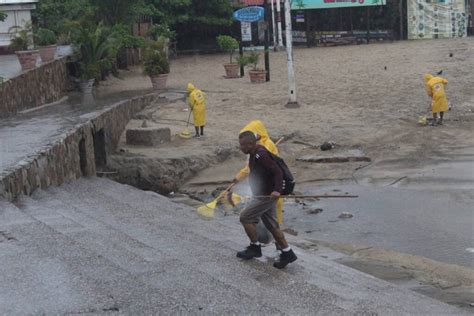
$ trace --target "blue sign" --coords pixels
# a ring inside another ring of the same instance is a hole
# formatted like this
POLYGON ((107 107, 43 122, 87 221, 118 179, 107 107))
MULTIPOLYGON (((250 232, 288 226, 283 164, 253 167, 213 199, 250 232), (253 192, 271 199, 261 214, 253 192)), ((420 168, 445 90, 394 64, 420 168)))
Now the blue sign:
POLYGON ((261 20, 264 19, 264 9, 263 7, 255 6, 250 6, 238 10, 234 12, 233 17, 237 20, 241 22, 256 22, 261 20))

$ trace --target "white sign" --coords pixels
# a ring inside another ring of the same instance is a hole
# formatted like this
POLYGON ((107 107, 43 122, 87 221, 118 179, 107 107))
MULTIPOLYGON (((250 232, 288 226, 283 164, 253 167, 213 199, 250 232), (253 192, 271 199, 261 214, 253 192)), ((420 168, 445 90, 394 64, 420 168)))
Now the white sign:
POLYGON ((248 41, 252 41, 252 32, 251 23, 249 22, 241 22, 241 26, 242 42, 248 41))
POLYGON ((432 0, 408 0, 407 4, 408 28, 408 39, 415 39, 448 38, 463 37, 467 36, 468 17, 466 14, 465 0, 430 1, 432 0))

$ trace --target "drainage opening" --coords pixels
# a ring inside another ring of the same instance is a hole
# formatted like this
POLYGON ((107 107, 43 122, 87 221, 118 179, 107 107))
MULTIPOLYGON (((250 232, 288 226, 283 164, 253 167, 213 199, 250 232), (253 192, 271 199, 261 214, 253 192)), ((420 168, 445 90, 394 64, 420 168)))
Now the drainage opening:
POLYGON ((94 151, 95 155, 95 160, 96 166, 98 169, 102 167, 105 167, 107 162, 106 155, 106 151, 105 134, 103 129, 101 129, 93 134, 94 151))
POLYGON ((80 163, 80 167, 82 175, 85 176, 87 175, 87 170, 86 172, 87 166, 87 161, 86 152, 85 139, 81 139, 79 143, 79 149, 80 163))

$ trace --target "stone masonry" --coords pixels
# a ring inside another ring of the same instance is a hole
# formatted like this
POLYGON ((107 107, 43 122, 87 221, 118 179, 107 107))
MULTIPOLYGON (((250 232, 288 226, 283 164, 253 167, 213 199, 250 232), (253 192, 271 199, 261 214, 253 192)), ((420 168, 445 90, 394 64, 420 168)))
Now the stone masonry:
POLYGON ((16 77, 3 82, 0 87, 0 118, 10 116, 15 114, 19 111, 39 106, 59 100, 68 87, 68 76, 66 64, 68 57, 64 57, 53 62, 42 65, 41 66, 22 73, 16 77))
POLYGON ((114 151, 125 127, 135 113, 141 110, 155 100, 154 93, 120 102, 113 105, 98 113, 97 116, 67 132, 61 139, 46 149, 32 155, 18 163, 17 167, 0 176, 0 196, 12 201, 20 194, 30 195, 38 188, 43 189, 52 186, 58 186, 69 180, 77 179, 82 176, 91 176, 96 174, 96 155, 94 143, 94 135, 103 131, 105 151, 108 155, 114 151))

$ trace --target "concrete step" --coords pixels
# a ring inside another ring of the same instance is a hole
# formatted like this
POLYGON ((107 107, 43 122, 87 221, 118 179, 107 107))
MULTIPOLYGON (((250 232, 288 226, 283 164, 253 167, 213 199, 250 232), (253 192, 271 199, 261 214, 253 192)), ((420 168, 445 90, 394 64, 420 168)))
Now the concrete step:
POLYGON ((30 217, 24 214, 16 206, 5 200, 0 199, 0 231, 7 231, 10 226, 20 225, 33 222, 34 220, 30 217))
MULTIPOLYGON (((187 222, 196 223, 195 225, 190 225, 186 223, 187 229, 204 236, 210 239, 224 243, 229 247, 238 250, 247 245, 248 241, 236 217, 229 217, 227 221, 212 221, 208 222, 204 221, 196 215, 196 210, 178 203, 174 203, 165 197, 153 192, 145 192, 134 188, 130 186, 117 183, 98 178, 91 178, 90 181, 96 185, 101 187, 100 193, 90 189, 90 183, 80 183, 76 182, 73 186, 64 186, 60 188, 55 188, 52 192, 59 194, 59 190, 63 190, 73 195, 75 191, 87 192, 88 200, 97 199, 99 204, 103 204, 103 200, 117 200, 117 196, 123 196, 125 191, 127 204, 123 207, 125 208, 124 215, 128 215, 132 220, 135 216, 130 205, 140 205, 143 210, 155 216, 159 213, 158 224, 166 221, 168 226, 172 225, 182 226, 183 222, 187 222), (161 207, 161 205, 167 205, 167 207, 161 207)), ((221 216, 216 213, 216 217, 221 216)))
POLYGON ((456 309, 446 305, 440 307, 440 302, 417 293, 413 292, 409 292, 391 283, 386 282, 357 270, 349 269, 345 266, 336 263, 304 251, 298 251, 299 258, 298 263, 306 273, 308 283, 315 284, 319 287, 330 292, 347 301, 349 305, 343 306, 346 309, 351 310, 356 306, 364 305, 364 308, 370 308, 384 314, 411 314, 441 315, 445 312, 448 313, 460 313, 456 309))
MULTIPOLYGON (((311 303, 316 296, 320 302, 330 302, 337 301, 337 297, 318 290, 313 286, 301 280, 299 282, 293 281, 288 284, 284 283, 277 288, 273 287, 268 288, 266 284, 260 284, 255 280, 272 280, 271 274, 276 272, 269 262, 264 268, 260 264, 250 263, 237 268, 232 265, 223 264, 230 259, 236 262, 234 250, 223 247, 222 243, 208 239, 188 229, 182 230, 179 226, 186 226, 186 222, 174 214, 166 220, 167 225, 162 227, 158 221, 153 225, 155 219, 151 216, 146 215, 147 222, 152 225, 153 232, 150 231, 148 236, 136 236, 132 238, 146 239, 145 243, 159 252, 166 250, 162 255, 162 257, 185 263, 189 271, 206 275, 215 282, 219 282, 240 293, 250 293, 261 302, 271 306, 274 311, 283 312, 289 312, 298 310, 305 311, 314 310, 317 304, 308 305, 307 298, 299 293, 303 290, 311 294, 311 303), (286 293, 283 299, 281 293, 286 293)), ((116 212, 121 209, 120 203, 114 202, 108 197, 96 192, 88 200, 89 205, 82 204, 82 210, 89 210, 91 205, 106 198, 114 204, 112 209, 99 207, 92 211, 94 216, 101 217, 100 222, 104 218, 99 214, 103 211, 111 213, 116 212)), ((56 190, 56 194, 75 205, 81 200, 73 195, 67 196, 61 188, 56 190)), ((332 304, 327 303, 317 307, 322 310, 331 311, 343 310, 332 304)), ((137 231, 136 227, 144 224, 135 222, 127 222, 128 228, 132 231, 137 231)), ((124 227, 116 223, 108 223, 116 229, 123 231, 124 227)), ((78 193, 77 188, 65 186, 66 190, 78 193)), ((139 208, 141 214, 148 211, 146 207, 139 208)), ((159 270, 163 270, 162 263, 158 261, 159 270)), ((112 220, 113 215, 108 214, 105 218, 112 220)), ((166 274, 173 274, 173 270, 169 268, 166 274)), ((152 208, 155 213, 156 204, 152 204, 152 208)), ((188 287, 188 282, 181 286, 188 287)), ((161 214, 160 221, 165 220, 161 214)), ((142 227, 138 230, 148 230, 142 227)), ((129 213, 130 208, 126 206, 129 213)), ((107 255, 106 250, 103 256, 107 255)))
MULTIPOLYGON (((119 266, 106 260, 98 254, 87 250, 73 240, 54 230, 45 224, 23 213, 24 222, 9 225, 9 234, 16 239, 6 242, 0 242, 0 315, 50 314, 98 313, 113 309, 117 306, 135 306, 136 302, 143 302, 138 298, 153 295, 155 303, 171 300, 128 274, 122 272, 119 266), (133 293, 129 292, 130 287, 134 289, 133 293)), ((12 207, 8 208, 17 211, 12 207)))
MULTIPOLYGON (((294 247, 299 257, 297 264, 306 270, 309 282, 330 291, 350 302, 355 300, 369 302, 371 306, 376 306, 388 310, 397 299, 400 303, 407 302, 406 292, 391 284, 380 280, 363 273, 346 267, 316 256, 308 252, 294 247), (378 293, 387 293, 382 298, 378 293)), ((240 245, 247 242, 241 227, 236 217, 218 218, 213 223, 210 230, 206 225, 204 236, 218 242, 223 242, 223 237, 227 241, 226 246, 233 247, 234 250, 238 250, 240 246, 234 247, 232 240, 239 240, 240 245)), ((173 213, 174 218, 184 216, 196 220, 194 210, 177 205, 173 213)), ((406 305, 404 312, 411 313, 419 311, 418 301, 426 297, 417 294, 410 297, 411 303, 406 305)), ((142 192, 130 188, 127 192, 127 198, 130 203, 136 203, 143 199, 142 192)), ((115 183, 111 185, 107 185, 103 192, 108 196, 114 195, 124 189, 122 185, 115 183)), ((155 210, 162 196, 149 193, 150 199, 141 202, 155 210)), ((438 302, 433 300, 433 308, 429 308, 424 311, 428 313, 436 312, 438 302)), ((267 257, 275 256, 271 248, 263 250, 267 257)), ((191 228, 195 233, 202 234, 202 230, 191 228)), ((165 213, 163 216, 169 215, 168 210, 161 210, 165 213)), ((354 308, 351 303, 343 307, 354 308)), ((290 237, 289 241, 298 239, 290 237)), ((394 311, 400 311, 398 307, 394 311)))
MULTIPOLYGON (((406 290, 325 259, 316 257, 310 252, 294 247, 300 259, 283 271, 274 269, 271 264, 276 252, 265 247, 263 259, 243 262, 235 258, 235 252, 248 243, 237 218, 229 217, 206 221, 198 217, 194 209, 174 203, 162 196, 142 191, 104 179, 90 178, 35 193, 32 198, 22 198, 12 212, 22 213, 25 222, 14 232, 15 236, 23 232, 28 237, 26 243, 29 255, 25 259, 42 256, 40 262, 54 258, 71 273, 58 276, 58 280, 71 279, 71 287, 78 290, 68 296, 67 304, 55 306, 47 300, 36 299, 35 293, 40 290, 48 294, 55 293, 49 286, 46 290, 35 282, 25 283, 23 290, 27 298, 32 291, 31 312, 57 313, 90 311, 97 312, 115 310, 125 313, 149 313, 158 311, 162 313, 265 313, 320 314, 389 313, 447 314, 460 313, 457 309, 406 290), (102 301, 94 299, 105 295, 110 297, 102 301), (85 295, 88 299, 80 300, 79 295, 85 295), (41 238, 33 239, 38 233, 41 238), (88 293, 96 293, 90 298, 88 293)), ((14 302, 20 302, 20 296, 12 296, 14 302)), ((10 311, 0 304, 0 312, 10 311)), ((4 270, 7 276, 11 269, 4 270)))
MULTIPOLYGON (((380 280, 361 272, 347 268, 347 267, 314 255, 310 252, 294 247, 300 259, 296 265, 304 267, 305 271, 308 275, 305 280, 312 284, 317 284, 318 286, 347 299, 347 302, 360 301, 365 301, 371 306, 377 306, 377 309, 389 311, 392 306, 394 311, 401 311, 399 305, 404 305, 403 312, 410 313, 415 313, 420 312, 419 302, 428 298, 414 293, 407 299, 405 290, 402 290, 390 283, 384 282, 380 280), (379 293, 385 293, 382 298, 379 293)), ((227 237, 230 230, 235 236, 244 236, 243 232, 236 218, 228 217, 223 218, 217 218, 218 224, 224 226, 226 230, 225 234, 227 237)), ((439 312, 438 301, 432 300, 432 305, 426 307, 423 312, 432 314, 439 312)), ((108 186, 108 190, 120 190, 119 183, 114 186, 108 186)), ((195 218, 195 212, 188 212, 183 209, 185 215, 191 217, 195 218)), ((272 249, 265 251, 268 257, 273 256, 272 249)), ((344 306, 348 308, 355 308, 352 304, 344 306)), ((130 194, 130 198, 136 193, 141 193, 136 191, 130 194)), ((297 237, 294 238, 290 237, 289 240, 297 240, 297 237)), ((243 243, 247 239, 243 237, 243 243)), ((210 233, 207 229, 205 233, 210 233)), ((140 194, 136 196, 139 198, 140 194)))
POLYGON ((150 262, 157 261, 160 257, 156 249, 151 248, 114 229, 109 225, 80 212, 70 203, 66 203, 58 199, 51 199, 43 192, 38 192, 33 199, 22 197, 23 211, 44 224, 84 247, 108 259, 130 273, 139 273, 154 269, 150 262))
MULTIPOLYGON (((107 311, 116 309, 127 314, 138 313, 195 313, 201 311, 205 312, 220 313, 242 311, 276 313, 281 311, 265 304, 259 305, 255 304, 253 297, 214 279, 203 273, 196 273, 193 268, 179 260, 163 256, 153 263, 146 272, 142 271, 136 271, 132 274, 117 265, 111 257, 106 245, 99 249, 96 243, 92 245, 85 244, 82 240, 76 238, 77 232, 67 236, 52 229, 47 225, 37 220, 35 224, 36 229, 29 228, 30 232, 42 236, 38 239, 42 247, 33 247, 45 255, 43 261, 51 256, 59 257, 65 266, 76 265, 75 269, 70 269, 71 275, 60 275, 56 278, 66 283, 65 276, 74 279, 71 286, 82 294, 100 298, 100 300, 84 301, 90 308, 86 308, 80 304, 75 305, 69 300, 65 300, 71 305, 67 308, 62 305, 56 307, 44 300, 36 300, 35 295, 29 304, 34 306, 27 311, 33 313, 75 313, 107 311), (96 289, 90 281, 99 283, 102 288, 96 289), (104 294, 110 296, 108 300, 103 298, 104 294), (225 301, 229 304, 218 304, 225 301), (101 252, 91 251, 91 248, 101 252), (130 292, 127 296, 124 291, 130 292), (105 266, 109 271, 104 271, 105 266), (94 291, 99 291, 100 296, 94 291)), ((34 200, 22 199, 23 207, 27 213, 47 221, 53 219, 57 214, 46 214, 49 209, 40 207, 38 201, 34 200), (33 208, 29 203, 35 203, 33 208)), ((55 294, 60 297, 60 293, 54 293, 49 286, 44 287, 29 281, 23 291, 29 294, 29 291, 42 292, 44 297, 55 294)), ((19 297, 14 296, 9 298, 11 302, 19 302, 19 297)), ((6 309, 0 309, 3 312, 18 312, 18 310, 6 309)), ((31 270, 39 270, 44 273, 41 268, 31 270)))

